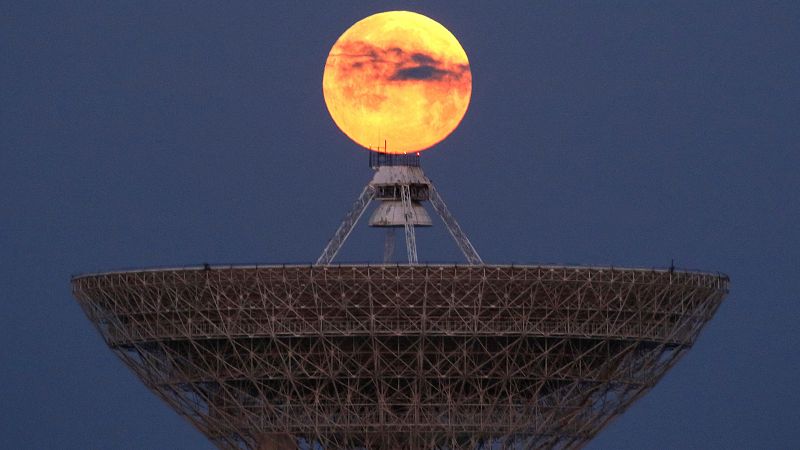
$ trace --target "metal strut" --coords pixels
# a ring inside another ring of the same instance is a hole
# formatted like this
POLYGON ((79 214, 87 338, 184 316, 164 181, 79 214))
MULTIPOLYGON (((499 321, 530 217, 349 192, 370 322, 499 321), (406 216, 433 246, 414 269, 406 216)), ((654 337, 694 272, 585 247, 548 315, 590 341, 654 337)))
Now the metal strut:
POLYGON ((384 248, 384 257, 383 261, 385 265, 391 262, 393 257, 395 244, 395 227, 387 227, 386 230, 384 248))
POLYGON ((445 224, 449 232, 469 263, 473 265, 482 265, 483 261, 463 231, 458 224, 454 217, 449 211, 446 205, 438 192, 432 183, 428 185, 430 202, 437 213, 445 224))
POLYGON ((415 234, 413 220, 413 216, 410 191, 410 186, 404 183, 401 187, 401 200, 403 205, 404 215, 404 226, 405 230, 406 246, 409 264, 417 264, 417 250, 415 238, 415 234))
POLYGON ((371 184, 367 184, 353 205, 334 235, 328 243, 320 256, 316 262, 316 265, 329 265, 333 260, 352 231, 358 221, 375 195, 375 189, 371 184))

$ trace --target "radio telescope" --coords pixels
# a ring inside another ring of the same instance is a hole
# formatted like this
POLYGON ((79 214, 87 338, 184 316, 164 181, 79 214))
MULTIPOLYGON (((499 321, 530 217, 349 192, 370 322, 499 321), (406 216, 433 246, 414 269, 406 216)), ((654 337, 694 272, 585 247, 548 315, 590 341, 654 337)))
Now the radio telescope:
POLYGON ((487 264, 482 259, 422 169, 419 154, 390 154, 385 151, 369 153, 374 174, 315 263, 300 265, 212 266, 106 272, 73 277, 72 293, 110 347, 148 387, 222 449, 524 449, 581 447, 655 384, 692 345, 729 290, 726 275, 675 270, 487 264), (367 224, 387 230, 383 264, 335 264, 337 253, 371 204, 376 203, 367 224), (465 257, 464 265, 420 264, 417 259, 415 229, 434 225, 426 204, 441 221, 465 257), (395 229, 403 232, 408 263, 392 264, 395 229))

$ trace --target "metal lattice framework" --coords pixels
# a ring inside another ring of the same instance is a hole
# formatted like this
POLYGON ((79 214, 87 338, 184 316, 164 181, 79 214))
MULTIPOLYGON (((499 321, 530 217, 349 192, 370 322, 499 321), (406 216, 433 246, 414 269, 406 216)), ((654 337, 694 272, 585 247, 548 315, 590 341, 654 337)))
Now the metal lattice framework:
POLYGON ((221 449, 519 449, 580 447, 647 390, 689 349, 728 291, 727 276, 684 271, 534 266, 315 265, 311 266, 217 267, 104 273, 73 278, 73 294, 112 349, 157 394, 188 419, 221 449))

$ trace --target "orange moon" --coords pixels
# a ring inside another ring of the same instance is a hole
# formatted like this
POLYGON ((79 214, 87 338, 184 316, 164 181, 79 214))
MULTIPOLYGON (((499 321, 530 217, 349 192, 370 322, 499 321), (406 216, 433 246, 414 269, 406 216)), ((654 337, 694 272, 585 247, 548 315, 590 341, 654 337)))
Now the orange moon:
POLYGON ((405 11, 392 11, 372 15, 356 23, 343 33, 333 46, 328 56, 323 76, 323 93, 327 107, 335 123, 351 139, 365 148, 392 153, 407 153, 425 150, 445 139, 458 125, 466 113, 471 96, 472 78, 467 55, 455 37, 441 24, 423 15, 405 11))

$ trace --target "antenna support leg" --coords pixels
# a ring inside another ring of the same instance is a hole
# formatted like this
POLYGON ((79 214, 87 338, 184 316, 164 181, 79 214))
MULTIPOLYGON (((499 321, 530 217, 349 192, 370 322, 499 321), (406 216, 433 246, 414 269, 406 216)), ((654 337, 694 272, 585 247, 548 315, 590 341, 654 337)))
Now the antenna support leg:
POLYGON ((430 201, 434 209, 445 224, 449 232, 467 260, 470 265, 482 265, 483 261, 461 228, 452 214, 451 214, 436 188, 432 183, 428 185, 430 201))
POLYGON ((412 221, 413 219, 413 215, 411 201, 410 186, 404 183, 401 187, 401 200, 403 205, 404 215, 404 223, 407 253, 409 264, 417 264, 417 250, 414 230, 415 226, 412 221))
POLYGON ((384 256, 383 260, 384 264, 391 263, 393 257, 395 244, 395 227, 387 227, 386 230, 385 240, 384 247, 384 256))
POLYGON ((332 261, 335 257, 352 231, 358 221, 375 195, 375 189, 372 184, 368 184, 363 190, 356 201, 353 205, 334 235, 328 243, 320 256, 316 262, 316 265, 330 265, 332 261))

